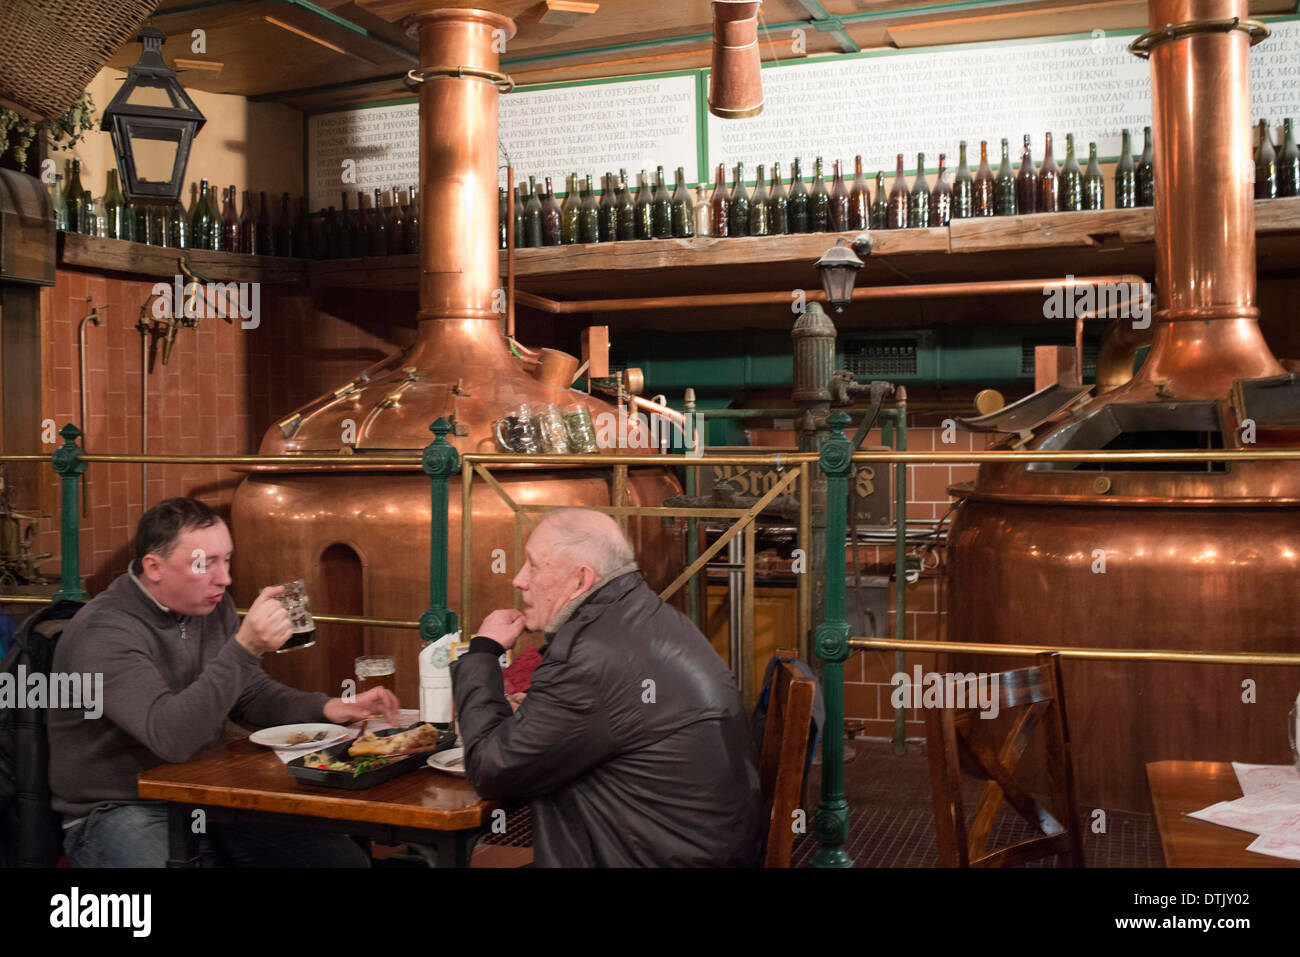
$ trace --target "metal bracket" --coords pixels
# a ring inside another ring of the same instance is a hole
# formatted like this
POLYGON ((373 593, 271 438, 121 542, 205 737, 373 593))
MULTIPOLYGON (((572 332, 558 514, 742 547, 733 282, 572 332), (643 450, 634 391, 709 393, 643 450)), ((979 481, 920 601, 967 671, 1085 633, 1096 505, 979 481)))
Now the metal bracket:
POLYGON ((1173 25, 1168 24, 1159 30, 1151 31, 1135 39, 1128 47, 1130 53, 1144 59, 1149 58, 1152 49, 1163 43, 1205 33, 1224 33, 1239 30, 1248 33, 1251 47, 1269 36, 1271 32, 1268 26, 1258 20, 1234 18, 1188 21, 1173 25))
POLYGON ((426 68, 409 70, 405 76, 405 82, 408 87, 415 88, 430 79, 438 77, 476 78, 489 80, 503 93, 511 93, 515 87, 515 82, 508 74, 479 68, 462 66, 434 66, 426 68))

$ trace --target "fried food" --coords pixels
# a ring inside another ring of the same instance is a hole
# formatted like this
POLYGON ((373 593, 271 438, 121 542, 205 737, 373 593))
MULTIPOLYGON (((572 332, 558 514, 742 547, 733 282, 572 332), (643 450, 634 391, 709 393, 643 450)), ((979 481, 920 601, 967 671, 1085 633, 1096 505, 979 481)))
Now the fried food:
POLYGON ((283 745, 289 746, 307 742, 312 739, 308 734, 302 731, 298 731, 286 737, 283 745))
POLYGON ((354 757, 366 755, 384 755, 435 747, 438 742, 438 730, 431 724, 423 723, 413 728, 396 734, 381 737, 373 733, 364 734, 355 741, 349 749, 349 755, 354 757))

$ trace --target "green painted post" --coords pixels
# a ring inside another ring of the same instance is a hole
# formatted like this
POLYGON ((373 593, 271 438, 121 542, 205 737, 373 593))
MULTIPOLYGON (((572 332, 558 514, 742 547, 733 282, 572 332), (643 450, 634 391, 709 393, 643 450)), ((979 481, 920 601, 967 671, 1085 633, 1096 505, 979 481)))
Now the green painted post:
POLYGON ((79 569, 79 557, 78 486, 79 478, 87 469, 86 463, 80 460, 81 450, 75 441, 83 434, 75 425, 67 424, 58 433, 65 439, 64 445, 55 450, 52 456, 54 469, 61 477, 61 588, 53 595, 54 600, 86 601, 91 596, 83 589, 79 569))
POLYGON ((458 453, 445 437, 453 428, 445 418, 439 418, 429 427, 436 437, 422 452, 422 469, 431 481, 430 608, 420 616, 420 635, 426 641, 436 641, 445 634, 456 632, 458 624, 456 613, 448 609, 449 485, 450 477, 458 472, 460 467, 458 453))
POLYGON ((825 616, 813 635, 817 654, 824 661, 823 688, 825 707, 825 724, 823 728, 822 800, 814 818, 814 834, 822 846, 812 864, 817 867, 851 867, 855 864, 843 848, 849 833, 849 818, 843 783, 844 753, 844 700, 843 663, 848 656, 849 627, 845 619, 847 507, 848 479, 851 463, 851 444, 843 431, 851 420, 843 411, 834 411, 827 420, 832 432, 820 450, 820 465, 827 478, 827 520, 825 582, 825 616))

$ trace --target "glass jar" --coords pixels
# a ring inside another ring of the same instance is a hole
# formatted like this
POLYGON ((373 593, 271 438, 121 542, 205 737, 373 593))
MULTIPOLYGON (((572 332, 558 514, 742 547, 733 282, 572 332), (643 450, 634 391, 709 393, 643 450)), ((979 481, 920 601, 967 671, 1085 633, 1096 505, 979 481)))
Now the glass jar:
POLYGON ((599 451, 594 426, 589 407, 575 402, 567 408, 563 416, 571 451, 579 453, 594 453, 599 451))

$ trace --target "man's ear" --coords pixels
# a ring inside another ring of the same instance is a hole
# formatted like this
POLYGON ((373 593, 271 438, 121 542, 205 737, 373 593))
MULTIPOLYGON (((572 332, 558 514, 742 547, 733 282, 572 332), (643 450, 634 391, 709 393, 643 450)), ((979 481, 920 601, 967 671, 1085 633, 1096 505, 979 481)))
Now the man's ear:
POLYGON ((586 565, 580 567, 580 583, 581 593, 585 593, 590 590, 598 579, 598 577, 594 569, 586 565))
POLYGON ((155 584, 161 579, 161 568, 163 563, 159 556, 153 553, 148 553, 141 560, 143 576, 150 582, 155 584))

